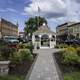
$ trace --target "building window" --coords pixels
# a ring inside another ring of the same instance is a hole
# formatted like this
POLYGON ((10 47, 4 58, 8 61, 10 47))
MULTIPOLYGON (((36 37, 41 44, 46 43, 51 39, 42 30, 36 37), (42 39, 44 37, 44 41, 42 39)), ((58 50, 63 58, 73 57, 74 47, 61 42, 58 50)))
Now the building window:
POLYGON ((76 36, 77 39, 79 39, 79 33, 77 33, 76 36))
POLYGON ((73 33, 73 28, 70 28, 69 31, 69 33, 73 33))
POLYGON ((74 30, 75 33, 80 32, 80 31, 79 27, 75 27, 74 30))

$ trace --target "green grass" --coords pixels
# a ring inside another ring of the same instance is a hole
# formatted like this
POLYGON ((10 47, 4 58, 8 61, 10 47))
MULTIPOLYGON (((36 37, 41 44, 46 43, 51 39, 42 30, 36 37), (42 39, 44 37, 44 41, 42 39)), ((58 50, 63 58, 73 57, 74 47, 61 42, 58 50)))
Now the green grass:
POLYGON ((80 72, 74 72, 70 73, 66 73, 64 76, 64 80, 80 80, 80 72))
POLYGON ((6 76, 0 76, 0 80, 24 80, 26 78, 23 76, 12 75, 8 75, 6 76))

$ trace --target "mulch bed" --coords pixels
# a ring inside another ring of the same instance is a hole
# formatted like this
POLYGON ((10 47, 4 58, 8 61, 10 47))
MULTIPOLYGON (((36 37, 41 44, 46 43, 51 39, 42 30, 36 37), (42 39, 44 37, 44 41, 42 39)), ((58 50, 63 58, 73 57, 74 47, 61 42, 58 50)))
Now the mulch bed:
POLYGON ((28 72, 33 63, 37 55, 35 54, 33 54, 34 58, 34 60, 30 61, 31 60, 25 60, 20 63, 17 64, 11 63, 9 69, 9 74, 16 75, 27 75, 28 72))

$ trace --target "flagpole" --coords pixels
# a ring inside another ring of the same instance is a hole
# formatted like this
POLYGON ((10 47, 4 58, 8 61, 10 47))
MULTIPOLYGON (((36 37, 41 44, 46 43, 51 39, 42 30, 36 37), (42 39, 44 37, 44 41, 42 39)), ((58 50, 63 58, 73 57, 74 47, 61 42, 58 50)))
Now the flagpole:
POLYGON ((40 17, 39 12, 39 5, 38 8, 38 28, 39 26, 39 15, 40 17))

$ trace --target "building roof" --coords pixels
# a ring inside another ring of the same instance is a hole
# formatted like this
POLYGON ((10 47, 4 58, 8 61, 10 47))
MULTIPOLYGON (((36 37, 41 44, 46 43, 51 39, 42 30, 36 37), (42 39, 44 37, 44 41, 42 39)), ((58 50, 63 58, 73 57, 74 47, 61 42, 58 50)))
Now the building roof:
POLYGON ((56 27, 61 27, 65 25, 68 25, 67 21, 66 23, 64 23, 56 27))
POLYGON ((43 26, 40 26, 36 32, 33 33, 35 34, 44 33, 48 33, 57 34, 55 32, 51 31, 49 27, 46 25, 41 25, 43 26))
POLYGON ((57 27, 61 27, 66 25, 68 27, 73 26, 79 24, 80 24, 80 22, 67 22, 65 23, 60 25, 57 27))
POLYGON ((5 20, 6 19, 1 18, 0 22, 5 23, 12 26, 17 27, 18 27, 18 26, 9 21, 5 20))
POLYGON ((75 23, 67 26, 69 27, 80 24, 80 22, 75 23))

